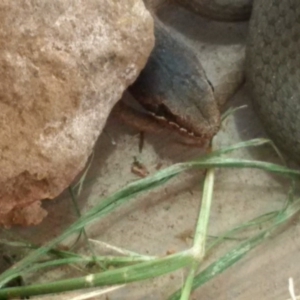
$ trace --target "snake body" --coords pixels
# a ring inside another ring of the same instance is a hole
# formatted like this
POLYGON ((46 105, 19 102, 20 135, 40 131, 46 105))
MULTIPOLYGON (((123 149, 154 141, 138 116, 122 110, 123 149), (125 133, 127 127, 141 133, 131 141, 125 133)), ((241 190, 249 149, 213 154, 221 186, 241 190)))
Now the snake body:
POLYGON ((250 24, 246 71, 248 80, 251 85, 252 96, 254 105, 268 133, 278 146, 284 150, 297 161, 300 162, 300 2, 297 0, 255 0, 250 24))
POLYGON ((216 20, 225 21, 242 21, 248 19, 251 13, 252 4, 252 0, 176 0, 176 2, 197 13, 205 17, 216 20))

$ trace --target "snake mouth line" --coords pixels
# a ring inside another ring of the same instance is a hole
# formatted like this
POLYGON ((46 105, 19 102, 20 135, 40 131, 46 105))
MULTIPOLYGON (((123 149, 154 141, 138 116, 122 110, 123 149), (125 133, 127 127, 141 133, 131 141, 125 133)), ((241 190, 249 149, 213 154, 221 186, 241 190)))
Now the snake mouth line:
POLYGON ((148 111, 149 114, 159 121, 162 122, 166 123, 171 127, 175 129, 181 133, 189 136, 193 138, 199 138, 202 137, 198 135, 192 131, 189 131, 187 128, 183 127, 177 123, 173 122, 162 116, 156 115, 155 113, 148 111))
POLYGON ((175 130, 180 134, 188 137, 194 139, 199 139, 203 138, 203 134, 199 133, 186 124, 187 123, 178 116, 172 113, 170 109, 165 105, 161 103, 157 105, 153 105, 146 103, 141 103, 141 104, 149 115, 150 115, 154 118, 159 122, 175 130))

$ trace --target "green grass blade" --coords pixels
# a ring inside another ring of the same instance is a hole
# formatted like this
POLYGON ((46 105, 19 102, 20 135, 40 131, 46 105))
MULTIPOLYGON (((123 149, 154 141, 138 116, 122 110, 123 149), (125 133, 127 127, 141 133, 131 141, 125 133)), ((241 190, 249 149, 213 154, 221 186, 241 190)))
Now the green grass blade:
POLYGON ((43 284, 21 287, 0 289, 0 299, 40 295, 52 293, 56 293, 86 288, 113 285, 124 284, 132 282, 140 281, 160 276, 177 270, 188 265, 192 262, 193 257, 189 250, 179 253, 162 258, 153 261, 140 263, 135 265, 107 271, 86 276, 43 284))
POLYGON ((272 143, 269 139, 259 138, 255 138, 257 139, 253 139, 246 141, 240 142, 218 150, 216 150, 202 158, 199 158, 205 160, 210 157, 216 157, 230 153, 234 151, 246 148, 252 147, 256 147, 261 146, 267 144, 272 144, 272 143))
POLYGON ((206 251, 207 253, 209 252, 215 247, 227 239, 228 240, 232 239, 235 240, 232 236, 240 232, 245 229, 253 227, 258 227, 264 224, 273 220, 277 217, 280 212, 281 211, 273 211, 253 219, 236 227, 217 237, 215 237, 215 240, 208 245, 208 247, 206 251))
POLYGON ((234 107, 231 107, 227 110, 221 115, 221 122, 223 123, 226 119, 228 117, 232 115, 236 112, 243 109, 248 108, 248 106, 246 105, 241 105, 243 106, 236 107, 232 108, 234 107))
POLYGON ((205 253, 205 249, 207 232, 212 201, 213 197, 214 175, 214 169, 209 169, 206 174, 204 182, 203 192, 201 204, 194 237, 194 241, 192 250, 194 254, 194 259, 190 267, 189 273, 187 277, 184 285, 182 291, 180 300, 189 300, 194 277, 204 257, 205 253))
MULTIPOLYGON (((297 200, 279 214, 278 215, 272 226, 251 238, 240 244, 236 247, 227 253, 218 260, 199 273, 197 276, 195 276, 192 288, 194 290, 198 288, 210 280, 214 278, 218 275, 222 273, 239 261, 248 253, 257 246, 266 240, 278 227, 280 225, 288 221, 297 214, 300 210, 300 199, 297 200)), ((168 300, 179 300, 181 293, 181 288, 168 298, 168 300)))
MULTIPOLYGON (((46 268, 51 268, 64 265, 79 264, 86 264, 96 262, 102 263, 108 266, 120 267, 121 266, 148 261, 153 261, 157 257, 146 257, 148 258, 140 257, 136 257, 114 256, 95 256, 97 257, 79 256, 75 257, 72 257, 59 259, 51 260, 44 262, 34 264, 34 266, 26 269, 26 274, 34 272, 39 271, 46 268)), ((18 274, 21 276, 23 274, 18 274)))
POLYGON ((15 277, 42 256, 71 235, 77 232, 89 224, 100 219, 121 205, 127 202, 134 197, 143 192, 157 187, 165 183, 180 173, 189 169, 194 168, 255 168, 264 170, 286 176, 300 177, 300 171, 290 169, 275 164, 258 161, 252 161, 248 160, 214 157, 217 155, 252 145, 261 143, 257 140, 252 140, 252 141, 240 143, 238 144, 213 153, 200 159, 190 162, 177 164, 158 172, 154 175, 146 178, 135 181, 119 191, 103 200, 98 201, 99 205, 96 206, 80 218, 58 237, 54 239, 44 246, 34 251, 18 263, 14 265, 14 268, 8 270, 0 275, 0 287, 15 277))
POLYGON ((162 184, 184 169, 180 166, 176 166, 171 169, 171 173, 164 170, 157 175, 157 174, 150 178, 146 178, 137 182, 132 183, 125 188, 102 201, 99 205, 89 211, 88 213, 81 217, 64 232, 61 235, 54 239, 44 246, 32 252, 22 260, 15 264, 13 269, 10 269, 4 272, 0 276, 0 286, 4 285, 15 277, 33 263, 40 257, 48 252, 58 244, 90 223, 97 220, 102 216, 104 216, 119 206, 139 193, 162 184))

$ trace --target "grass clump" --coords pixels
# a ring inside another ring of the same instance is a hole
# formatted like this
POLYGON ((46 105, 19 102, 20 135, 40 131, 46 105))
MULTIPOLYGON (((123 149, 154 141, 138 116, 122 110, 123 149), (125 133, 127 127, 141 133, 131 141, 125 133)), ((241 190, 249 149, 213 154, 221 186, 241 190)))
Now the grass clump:
MULTIPOLYGON (((221 235, 210 244, 206 245, 210 209, 213 198, 214 172, 216 168, 254 168, 278 174, 296 180, 300 178, 300 172, 283 166, 266 162, 224 157, 224 155, 243 148, 262 146, 270 141, 263 139, 255 139, 245 142, 239 143, 223 149, 215 151, 203 157, 188 162, 176 164, 158 172, 152 176, 136 181, 115 193, 99 201, 99 204, 83 215, 79 215, 78 220, 60 235, 42 247, 34 249, 24 258, 9 269, 0 275, 0 299, 56 293, 78 289, 105 286, 115 286, 148 279, 160 276, 187 267, 189 271, 182 288, 169 297, 169 300, 188 300, 191 292, 233 265, 253 249, 263 242, 281 225, 289 221, 300 209, 300 199, 293 199, 289 197, 285 206, 280 210, 260 216, 233 229, 221 235), (114 210, 144 192, 159 187, 183 172, 195 168, 207 169, 204 183, 202 200, 194 235, 194 240, 192 248, 163 257, 146 256, 126 251, 126 255, 114 256, 96 256, 92 252, 91 256, 85 256, 69 251, 60 251, 56 249, 59 244, 69 237, 82 231, 87 225, 100 220, 114 210), (6 284, 15 278, 46 269, 64 265, 83 265, 89 263, 98 263, 104 268, 99 272, 69 279, 59 280, 54 282, 18 287, 5 288, 6 284), (208 252, 228 238, 234 238, 236 234, 249 227, 257 227, 262 224, 266 224, 265 228, 258 233, 240 243, 224 255, 203 270, 201 270, 201 263, 208 252), (41 262, 41 258, 52 253, 52 259, 41 262), (106 265, 113 265, 114 269, 105 269, 106 265)), ((83 179, 77 185, 78 190, 82 189, 83 179)))

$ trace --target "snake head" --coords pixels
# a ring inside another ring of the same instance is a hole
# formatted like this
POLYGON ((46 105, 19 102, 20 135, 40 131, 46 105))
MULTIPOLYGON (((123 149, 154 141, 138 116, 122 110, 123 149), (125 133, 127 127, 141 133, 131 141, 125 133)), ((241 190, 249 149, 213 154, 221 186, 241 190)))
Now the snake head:
POLYGON ((188 46, 181 42, 179 38, 157 19, 155 21, 155 30, 156 44, 146 66, 135 83, 129 89, 134 97, 146 110, 151 115, 166 126, 170 127, 176 130, 181 134, 197 140, 205 142, 213 137, 219 129, 220 123, 220 114, 219 109, 214 97, 213 89, 198 58, 188 46))

